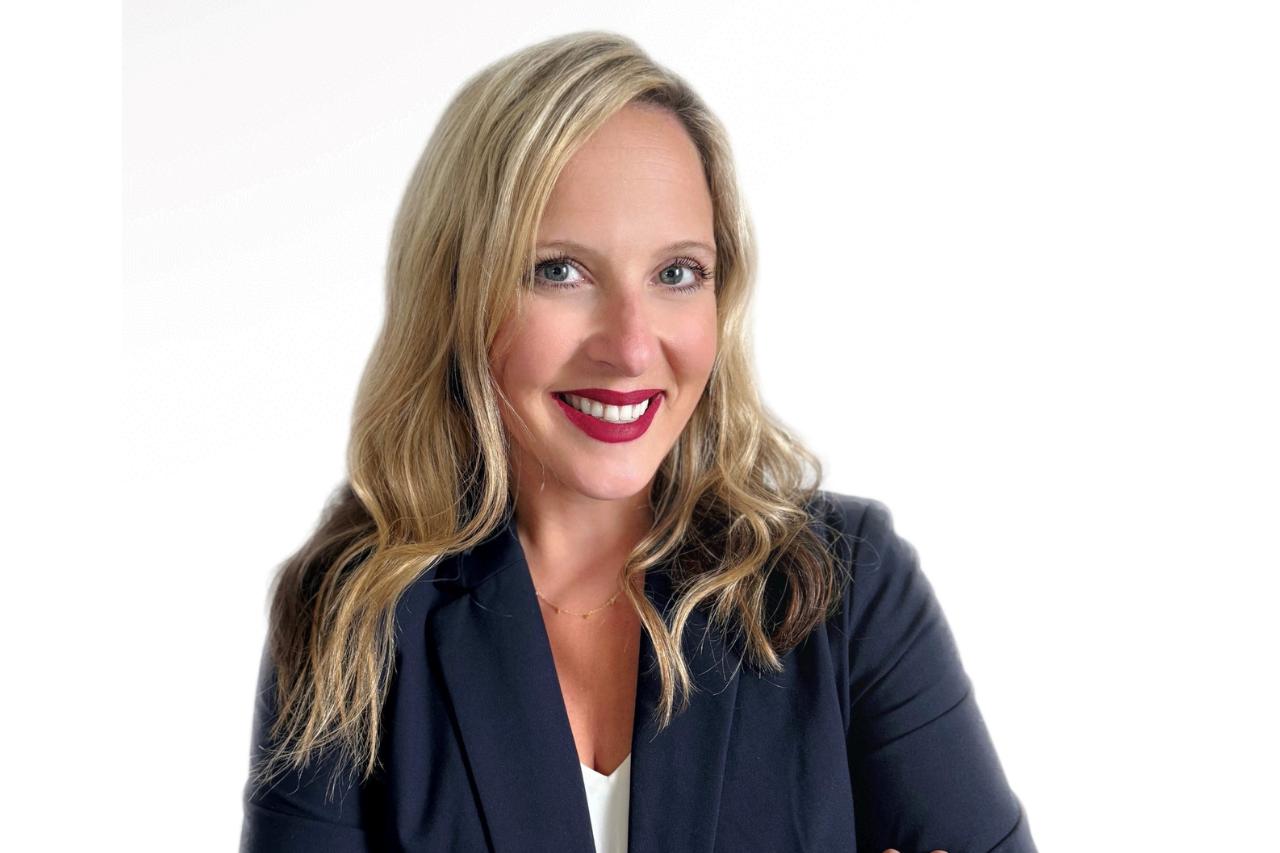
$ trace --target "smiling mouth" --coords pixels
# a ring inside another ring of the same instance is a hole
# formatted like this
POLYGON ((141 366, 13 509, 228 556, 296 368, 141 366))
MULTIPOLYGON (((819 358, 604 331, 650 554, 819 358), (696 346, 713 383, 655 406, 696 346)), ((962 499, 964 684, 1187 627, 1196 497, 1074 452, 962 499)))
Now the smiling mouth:
POLYGON ((608 424, 630 424, 642 418, 660 392, 655 392, 641 401, 624 406, 620 406, 561 391, 556 391, 554 396, 565 405, 608 424))
POLYGON ((658 391, 649 398, 630 404, 605 404, 597 400, 564 392, 550 392, 558 405, 572 424, 592 439, 607 443, 629 442, 638 439, 647 432, 664 400, 664 392, 658 391))

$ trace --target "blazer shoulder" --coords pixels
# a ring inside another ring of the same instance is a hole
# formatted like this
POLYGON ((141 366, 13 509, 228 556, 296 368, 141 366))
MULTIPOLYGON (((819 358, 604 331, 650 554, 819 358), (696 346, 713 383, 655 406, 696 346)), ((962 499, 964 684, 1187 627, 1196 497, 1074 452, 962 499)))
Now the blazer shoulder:
POLYGON ((896 530, 892 512, 885 502, 868 496, 848 494, 824 490, 818 498, 823 508, 818 514, 833 555, 841 570, 841 617, 838 621, 847 636, 853 634, 874 606, 901 594, 903 587, 918 588, 923 576, 919 566, 919 556, 913 544, 896 530))
POLYGON ((860 543, 883 539, 885 534, 893 530, 893 519, 891 511, 884 502, 871 497, 837 492, 829 490, 819 490, 815 499, 814 514, 822 525, 833 535, 836 542, 843 550, 843 556, 850 560, 857 558, 863 549, 859 547, 860 543))

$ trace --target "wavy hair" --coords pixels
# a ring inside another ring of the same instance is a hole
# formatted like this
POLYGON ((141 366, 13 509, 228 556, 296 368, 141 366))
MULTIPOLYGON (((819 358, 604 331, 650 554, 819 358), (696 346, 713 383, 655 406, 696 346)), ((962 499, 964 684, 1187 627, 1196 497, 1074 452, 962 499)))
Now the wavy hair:
POLYGON ((269 750, 253 771, 258 782, 306 765, 322 751, 337 750, 340 766, 366 779, 377 769, 381 710, 394 665, 396 604, 408 586, 449 556, 473 547, 505 523, 514 499, 510 437, 504 433, 499 406, 507 405, 490 370, 490 350, 503 317, 520 310, 535 261, 537 227, 557 177, 577 148, 615 112, 632 102, 668 110, 680 120, 698 149, 713 203, 719 345, 705 393, 650 484, 654 526, 626 559, 623 587, 654 647, 662 686, 654 717, 659 730, 687 706, 693 685, 681 648, 686 622, 696 607, 710 610, 709 624, 735 633, 753 669, 781 671, 783 655, 837 610, 844 573, 823 536, 815 533, 809 505, 818 493, 823 466, 762 404, 754 378, 747 318, 756 262, 751 225, 737 186, 728 139, 720 123, 683 79, 655 63, 632 39, 590 30, 549 39, 502 58, 468 79, 444 111, 408 182, 394 223, 387 262, 385 317, 357 390, 347 454, 347 474, 308 541, 279 567, 271 585, 268 644, 276 691, 269 750), (629 581, 659 564, 670 573, 676 594, 669 621, 629 581))

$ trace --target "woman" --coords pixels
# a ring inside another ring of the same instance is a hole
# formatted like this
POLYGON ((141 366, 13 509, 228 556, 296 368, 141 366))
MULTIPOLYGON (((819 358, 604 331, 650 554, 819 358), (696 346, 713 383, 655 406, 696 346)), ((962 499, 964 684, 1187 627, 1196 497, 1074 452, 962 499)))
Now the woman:
POLYGON ((536 45, 494 64, 469 81, 445 112, 410 181, 392 234, 385 323, 359 388, 349 452, 349 479, 313 537, 282 569, 274 586, 242 840, 244 851, 582 851, 1034 850, 1023 808, 1003 776, 943 615, 908 543, 895 533, 883 503, 817 489, 822 466, 769 415, 754 390, 745 326, 754 250, 723 130, 690 88, 622 36, 583 32, 536 45))

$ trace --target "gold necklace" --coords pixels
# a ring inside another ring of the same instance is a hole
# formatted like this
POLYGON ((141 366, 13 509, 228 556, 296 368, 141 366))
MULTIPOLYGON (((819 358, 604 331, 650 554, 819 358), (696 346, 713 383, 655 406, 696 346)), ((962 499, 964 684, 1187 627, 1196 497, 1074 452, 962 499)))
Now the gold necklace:
POLYGON ((588 618, 593 614, 613 604, 616 600, 622 591, 621 579, 620 577, 618 590, 613 595, 606 603, 584 613, 577 613, 566 610, 556 605, 541 595, 535 587, 535 593, 540 599, 548 604, 556 613, 565 613, 570 615, 579 616, 584 619, 588 618))

